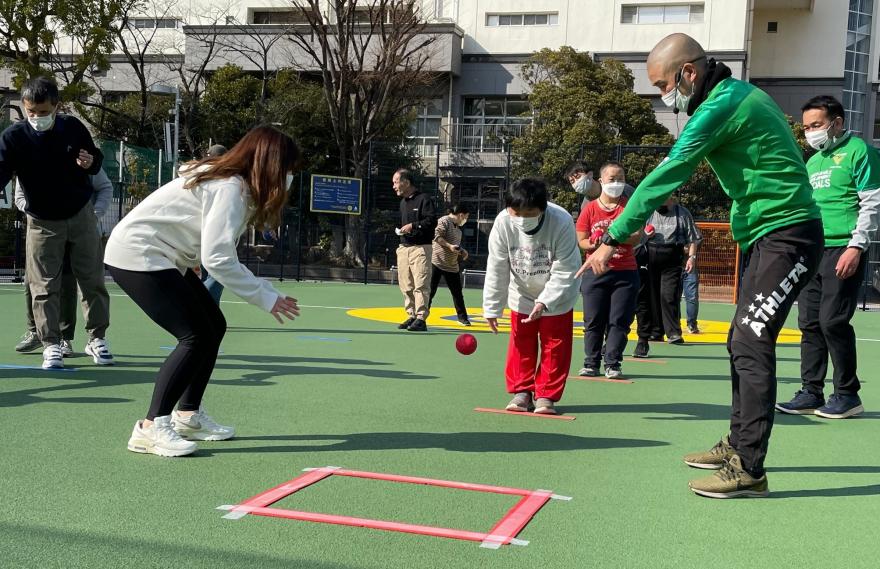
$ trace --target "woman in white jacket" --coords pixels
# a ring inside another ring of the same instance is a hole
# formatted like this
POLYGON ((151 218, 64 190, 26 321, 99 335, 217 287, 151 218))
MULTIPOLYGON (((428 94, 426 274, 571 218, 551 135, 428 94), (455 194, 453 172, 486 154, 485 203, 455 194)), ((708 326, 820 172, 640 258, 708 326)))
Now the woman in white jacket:
POLYGON ((224 316, 192 269, 201 263, 217 281, 248 302, 268 311, 280 322, 300 315, 296 300, 280 293, 266 281, 256 277, 238 261, 236 243, 248 224, 277 227, 300 152, 293 139, 270 126, 252 128, 227 154, 187 165, 181 176, 152 193, 123 219, 113 231, 106 246, 105 261, 114 280, 153 321, 177 338, 178 344, 159 370, 150 408, 144 420, 136 422, 128 445, 129 451, 179 457, 196 451, 194 440, 224 440, 234 436, 234 428, 218 424, 201 409, 201 400, 211 375, 226 328, 224 316))

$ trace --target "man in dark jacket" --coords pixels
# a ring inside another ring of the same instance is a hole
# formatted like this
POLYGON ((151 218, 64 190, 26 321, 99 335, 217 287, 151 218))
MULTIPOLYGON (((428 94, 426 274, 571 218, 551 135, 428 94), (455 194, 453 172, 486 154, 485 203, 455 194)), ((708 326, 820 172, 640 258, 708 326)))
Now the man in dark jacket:
POLYGON ((414 185, 411 172, 405 169, 400 169, 394 173, 392 180, 395 192, 400 198, 401 227, 395 230, 400 237, 400 244, 397 250, 398 279, 400 288, 404 296, 404 305, 408 318, 397 328, 416 332, 427 331, 426 320, 429 312, 430 296, 432 245, 437 218, 434 205, 430 197, 418 191, 414 185))
POLYGON ((37 333, 44 348, 42 368, 63 368, 60 326, 60 292, 65 251, 69 252, 71 268, 82 294, 89 341, 84 350, 98 365, 109 365, 114 362, 104 337, 109 324, 109 297, 104 282, 103 262, 92 199, 94 191, 90 176, 100 172, 103 157, 84 125, 74 117, 58 114, 59 92, 54 82, 44 77, 28 80, 21 91, 27 120, 13 124, 0 135, 0 187, 4 186, 16 175, 27 203, 26 276, 32 294, 37 333))

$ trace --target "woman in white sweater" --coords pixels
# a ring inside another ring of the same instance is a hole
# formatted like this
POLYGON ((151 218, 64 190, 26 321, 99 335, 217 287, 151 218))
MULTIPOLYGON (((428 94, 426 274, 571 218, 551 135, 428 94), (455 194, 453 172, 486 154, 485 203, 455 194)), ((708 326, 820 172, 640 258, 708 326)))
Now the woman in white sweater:
POLYGON ((297 301, 278 292, 266 281, 256 277, 238 261, 236 247, 239 237, 250 223, 258 227, 277 226, 300 151, 292 138, 269 126, 252 128, 227 154, 187 165, 180 177, 153 192, 115 227, 106 246, 105 261, 114 280, 153 321, 177 338, 178 343, 160 369, 146 419, 136 422, 128 445, 129 451, 179 457, 196 451, 194 440, 224 440, 234 436, 234 428, 218 424, 201 409, 201 400, 212 372, 226 327, 224 316, 192 269, 201 263, 218 282, 238 296, 272 314, 279 322, 299 316, 297 301))

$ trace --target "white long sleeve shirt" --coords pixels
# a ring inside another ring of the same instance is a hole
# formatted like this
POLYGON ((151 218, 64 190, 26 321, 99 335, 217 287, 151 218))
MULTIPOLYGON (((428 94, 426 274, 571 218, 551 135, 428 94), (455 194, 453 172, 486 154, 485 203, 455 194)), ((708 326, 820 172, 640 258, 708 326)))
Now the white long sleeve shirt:
POLYGON ((182 188, 187 178, 183 175, 153 192, 121 220, 111 233, 105 252, 105 263, 119 269, 146 272, 175 269, 182 273, 201 264, 222 285, 243 299, 270 312, 281 294, 265 280, 257 277, 239 262, 236 247, 239 238, 246 228, 251 211, 251 197, 246 183, 239 177, 216 180, 201 184, 190 190, 182 188))
POLYGON ((544 315, 550 316, 564 314, 573 309, 579 295, 579 279, 574 276, 582 264, 572 217, 565 209, 548 202, 543 221, 534 235, 528 235, 514 225, 506 209, 497 215, 489 237, 489 252, 483 294, 483 315, 487 318, 500 318, 506 305, 513 311, 523 314, 529 314, 537 301, 547 306, 544 315))

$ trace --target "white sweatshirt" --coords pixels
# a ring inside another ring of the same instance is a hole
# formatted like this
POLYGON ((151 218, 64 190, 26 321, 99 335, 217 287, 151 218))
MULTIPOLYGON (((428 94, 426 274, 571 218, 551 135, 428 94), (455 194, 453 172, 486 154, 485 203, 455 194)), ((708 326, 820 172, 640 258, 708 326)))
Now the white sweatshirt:
POLYGON ((549 202, 542 223, 535 235, 528 235, 514 225, 506 208, 496 218, 489 237, 489 252, 483 294, 483 315, 487 318, 498 318, 502 315, 505 304, 513 311, 523 314, 530 314, 538 301, 546 306, 545 315, 550 316, 563 314, 573 309, 579 295, 580 279, 574 276, 582 264, 572 217, 566 210, 549 202))
POLYGON ((251 197, 246 183, 239 177, 216 180, 201 184, 190 190, 184 189, 185 176, 181 176, 153 192, 122 219, 112 232, 106 246, 104 263, 123 270, 147 272, 176 269, 183 273, 201 264, 220 284, 248 302, 270 312, 281 294, 265 280, 258 278, 239 262, 236 247, 239 238, 246 228, 251 211, 251 197))

